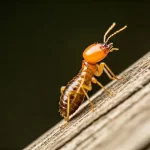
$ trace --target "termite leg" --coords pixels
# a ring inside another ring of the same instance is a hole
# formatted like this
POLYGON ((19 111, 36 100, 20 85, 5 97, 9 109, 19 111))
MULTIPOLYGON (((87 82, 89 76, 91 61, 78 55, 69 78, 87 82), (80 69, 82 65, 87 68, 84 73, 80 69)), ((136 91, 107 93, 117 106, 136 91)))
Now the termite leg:
POLYGON ((101 76, 101 75, 103 72, 104 71, 111 80, 118 79, 116 80, 120 80, 122 78, 118 78, 111 70, 104 62, 103 62, 99 64, 98 67, 98 72, 95 73, 96 76, 101 76))
POLYGON ((60 90, 61 91, 61 95, 62 94, 65 88, 65 86, 62 86, 60 90))
POLYGON ((92 77, 92 82, 99 85, 101 87, 111 96, 113 96, 113 94, 108 91, 95 77, 92 77))
POLYGON ((92 112, 94 112, 94 105, 90 99, 86 91, 85 90, 86 88, 89 92, 92 88, 91 86, 83 85, 81 86, 83 87, 81 87, 83 91, 89 102, 91 106, 92 112))
POLYGON ((66 124, 65 122, 64 126, 67 126, 69 121, 70 108, 70 95, 72 94, 69 94, 67 102, 67 116, 65 118, 66 124))

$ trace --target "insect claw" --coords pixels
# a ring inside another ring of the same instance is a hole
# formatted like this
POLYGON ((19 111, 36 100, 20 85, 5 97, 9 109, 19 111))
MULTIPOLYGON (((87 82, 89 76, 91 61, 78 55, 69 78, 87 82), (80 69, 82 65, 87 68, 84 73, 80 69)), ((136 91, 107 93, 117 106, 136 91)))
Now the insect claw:
POLYGON ((124 78, 122 77, 120 77, 115 79, 120 80, 124 78))
POLYGON ((67 122, 62 126, 66 127, 68 124, 68 122, 67 122))
POLYGON ((68 124, 68 122, 65 123, 59 127, 62 129, 64 129, 68 124))
POLYGON ((111 95, 113 98, 115 94, 113 93, 111 93, 111 95))

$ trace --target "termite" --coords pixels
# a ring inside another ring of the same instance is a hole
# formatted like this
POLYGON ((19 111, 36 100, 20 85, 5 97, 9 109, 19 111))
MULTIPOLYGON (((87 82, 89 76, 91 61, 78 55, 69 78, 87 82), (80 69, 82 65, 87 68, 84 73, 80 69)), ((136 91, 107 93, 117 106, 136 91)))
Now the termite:
POLYGON ((116 34, 123 30, 128 26, 126 25, 112 34, 106 39, 107 34, 113 29, 116 24, 115 21, 108 29, 105 33, 103 39, 103 43, 96 43, 92 44, 85 49, 83 53, 82 67, 79 72, 66 86, 62 86, 60 92, 61 90, 61 94, 59 104, 59 109, 60 115, 64 118, 65 122, 64 126, 68 125, 70 115, 74 113, 79 107, 83 101, 85 97, 86 97, 89 102, 91 106, 92 111, 94 111, 94 106, 87 93, 92 90, 92 83, 98 84, 101 88, 103 88, 110 96, 111 94, 95 77, 95 76, 100 77, 104 71, 109 78, 113 80, 116 79, 116 80, 120 80, 122 78, 118 78, 105 63, 101 61, 107 56, 109 52, 113 52, 115 50, 120 50, 117 48, 113 48, 113 43, 108 43, 109 39, 116 34), (102 63, 98 64, 100 62, 102 63))

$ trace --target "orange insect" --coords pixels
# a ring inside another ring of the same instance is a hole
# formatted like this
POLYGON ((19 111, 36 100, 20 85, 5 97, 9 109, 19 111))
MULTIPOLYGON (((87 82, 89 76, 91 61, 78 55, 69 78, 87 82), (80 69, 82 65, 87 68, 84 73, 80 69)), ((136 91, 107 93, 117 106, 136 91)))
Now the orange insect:
POLYGON ((104 40, 103 43, 92 44, 85 49, 83 53, 83 56, 84 60, 82 62, 82 67, 78 74, 65 86, 61 87, 61 93, 59 105, 59 111, 62 117, 64 117, 65 121, 66 121, 65 126, 68 124, 69 120, 69 116, 75 112, 81 104, 86 96, 91 106, 93 112, 94 110, 94 106, 88 95, 88 91, 92 90, 92 86, 91 83, 93 83, 97 84, 104 89, 107 93, 111 95, 111 94, 95 77, 95 76, 100 77, 103 72, 103 71, 107 74, 109 78, 113 80, 114 79, 121 80, 115 76, 115 75, 107 65, 103 62, 99 64, 97 63, 103 60, 108 54, 108 53, 113 51, 116 50, 120 50, 117 48, 113 48, 113 43, 108 44, 108 40, 113 36, 126 28, 128 26, 125 26, 112 34, 106 39, 107 34, 108 34, 116 24, 114 23, 113 23, 106 32, 104 36, 104 40))

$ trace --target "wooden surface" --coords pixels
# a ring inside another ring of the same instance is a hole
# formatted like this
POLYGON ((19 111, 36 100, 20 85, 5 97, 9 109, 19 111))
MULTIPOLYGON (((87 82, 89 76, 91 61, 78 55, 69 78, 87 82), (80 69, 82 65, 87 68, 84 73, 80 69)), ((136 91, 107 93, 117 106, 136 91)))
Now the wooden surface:
POLYGON ((95 94, 91 98, 95 106, 95 111, 96 112, 92 113, 88 101, 86 101, 72 117, 70 122, 68 126, 64 129, 60 128, 65 121, 62 121, 48 131, 24 149, 25 150, 84 150, 150 150, 150 86, 150 52, 143 57, 119 75, 119 76, 123 76, 124 79, 117 81, 112 81, 106 86, 111 92, 112 90, 115 96, 111 97, 101 89, 95 94))

